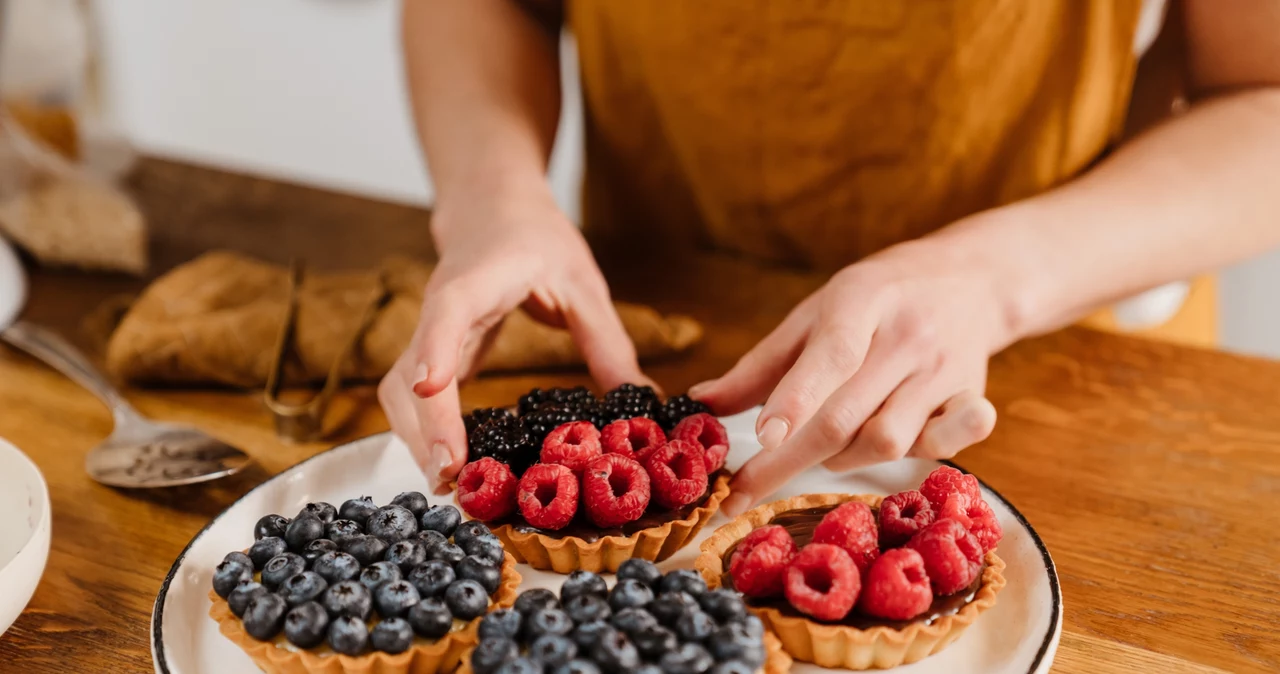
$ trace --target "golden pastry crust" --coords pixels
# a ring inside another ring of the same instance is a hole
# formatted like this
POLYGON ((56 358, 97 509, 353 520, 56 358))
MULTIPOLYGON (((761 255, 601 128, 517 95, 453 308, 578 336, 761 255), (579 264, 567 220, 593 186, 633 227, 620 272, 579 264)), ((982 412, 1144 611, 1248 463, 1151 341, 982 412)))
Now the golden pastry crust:
MULTIPOLYGON (((765 674, 785 674, 790 671, 793 659, 783 648, 781 643, 773 634, 766 632, 763 637, 766 659, 761 671, 765 674)), ((475 674, 470 664, 470 648, 461 660, 461 663, 455 674, 475 674)))
MULTIPOLYGON (((930 624, 918 622, 901 629, 885 626, 863 629, 848 626, 823 624, 800 617, 786 615, 773 608, 751 608, 781 641, 784 649, 797 660, 816 664, 823 667, 857 670, 889 668, 918 661, 942 650, 956 639, 985 611, 995 605, 997 595, 1006 583, 1003 573, 1006 564, 992 551, 987 554, 981 584, 974 598, 957 613, 939 618, 930 624)), ((814 494, 785 499, 754 508, 717 529, 701 546, 695 565, 710 587, 718 587, 724 574, 723 555, 734 544, 756 528, 767 525, 778 514, 787 511, 829 506, 851 501, 860 501, 877 508, 883 497, 871 495, 814 494)))
MULTIPOLYGON (((258 641, 244 631, 241 620, 232 614, 226 601, 209 591, 213 604, 208 614, 219 624, 220 632, 247 653, 258 667, 269 674, 442 674, 454 671, 464 654, 478 642, 477 629, 480 618, 474 619, 463 628, 453 631, 433 643, 417 639, 409 650, 395 655, 375 651, 356 657, 338 654, 321 655, 310 651, 281 648, 276 642, 258 641)), ((516 599, 521 578, 512 554, 506 553, 502 564, 500 586, 493 596, 491 609, 510 607, 516 599)))
POLYGON ((730 475, 726 473, 718 476, 712 484, 706 501, 684 518, 669 521, 658 526, 645 529, 628 536, 607 536, 594 541, 568 536, 558 538, 535 532, 521 532, 506 523, 492 528, 493 533, 500 538, 504 546, 519 561, 541 570, 551 570, 564 575, 576 570, 584 570, 598 573, 614 573, 623 561, 634 558, 656 561, 665 560, 691 541, 718 510, 721 502, 729 495, 730 475))

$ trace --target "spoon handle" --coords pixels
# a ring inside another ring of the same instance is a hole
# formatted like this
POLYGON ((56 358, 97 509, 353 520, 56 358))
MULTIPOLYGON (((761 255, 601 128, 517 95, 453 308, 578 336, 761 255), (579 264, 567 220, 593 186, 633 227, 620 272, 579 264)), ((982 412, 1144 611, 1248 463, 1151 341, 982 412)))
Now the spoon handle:
POLYGON ((0 332, 0 339, 26 352, 54 368, 91 392, 111 409, 117 420, 133 419, 140 416, 118 391, 81 352, 59 335, 39 326, 22 321, 18 321, 0 332))

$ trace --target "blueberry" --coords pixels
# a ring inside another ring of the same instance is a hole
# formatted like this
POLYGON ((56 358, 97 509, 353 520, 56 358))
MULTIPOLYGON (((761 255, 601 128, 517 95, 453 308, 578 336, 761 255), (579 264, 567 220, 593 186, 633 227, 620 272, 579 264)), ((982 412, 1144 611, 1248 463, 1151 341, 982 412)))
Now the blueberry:
POLYGON ((328 645, 337 653, 353 656, 361 655, 368 646, 369 633, 368 628, 364 621, 355 617, 344 615, 333 619, 330 623, 327 636, 328 645))
POLYGON ((314 502, 306 504, 295 519, 309 515, 314 516, 322 522, 327 524, 333 521, 337 515, 337 510, 331 504, 324 502, 314 502))
POLYGON ((475 674, 493 674, 504 664, 519 657, 519 648, 515 642, 509 639, 488 639, 480 642, 472 652, 471 657, 471 665, 475 674))
POLYGON ((429 507, 420 517, 420 529, 425 530, 430 530, 438 532, 446 538, 453 536, 461 521, 461 515, 457 508, 451 505, 439 505, 429 507))
POLYGON ((481 536, 465 540, 466 541, 458 546, 468 555, 473 555, 485 560, 496 567, 501 565, 504 560, 504 551, 501 541, 495 536, 481 536))
POLYGON ((368 618, 372 610, 372 594, 366 587, 358 582, 349 580, 332 584, 326 592, 321 595, 321 602, 326 610, 332 617, 345 616, 353 617, 362 621, 368 618))
POLYGON ((582 595, 594 595, 602 598, 606 597, 608 592, 605 580, 593 572, 581 570, 576 570, 569 574, 561 586, 560 595, 561 601, 567 603, 569 599, 582 595))
POLYGON ((629 636, 633 636, 644 628, 659 626, 657 619, 648 612, 640 608, 627 608, 615 613, 610 620, 611 624, 629 636))
POLYGON ((315 647, 324 642, 329 624, 329 616, 321 605, 315 602, 308 602, 296 606, 288 612, 284 620, 284 630, 286 638, 291 643, 297 647, 307 649, 315 647))
POLYGON ((261 573, 261 582, 269 589, 274 591, 287 579, 306 570, 306 561, 300 556, 289 551, 276 556, 267 562, 261 573))
POLYGON ((472 555, 464 558, 455 565, 455 572, 458 578, 473 580, 480 584, 488 594, 493 594, 498 588, 500 584, 501 573, 498 568, 479 557, 472 555))
POLYGON ((452 627, 453 617, 443 600, 434 597, 424 599, 409 609, 407 619, 414 632, 425 638, 432 639, 437 639, 448 633, 452 627))
POLYGON ((603 674, 595 663, 588 660, 578 659, 574 659, 567 663, 558 667, 552 671, 552 674, 603 674))
POLYGON ((692 596, 682 592, 667 592, 658 595, 647 608, 664 626, 673 627, 681 615, 698 608, 699 604, 692 596))
POLYGON ((556 608, 538 610, 527 616, 524 622, 524 634, 527 642, 543 635, 567 635, 574 629, 574 621, 563 611, 556 608))
POLYGON ((576 624, 598 620, 608 620, 611 616, 612 612, 606 600, 601 596, 594 594, 582 594, 570 598, 563 603, 565 611, 576 624))
POLYGON ((250 601, 246 608, 242 618, 245 631, 259 641, 264 641, 274 638, 281 629, 288 606, 283 598, 275 594, 268 593, 257 597, 250 601))
POLYGON ((543 666, 539 663, 528 657, 516 657, 518 658, 505 663, 497 669, 496 674, 542 674, 543 670, 543 666))
POLYGON ((358 580, 371 591, 376 589, 380 584, 401 580, 403 576, 399 567, 391 562, 382 561, 373 564, 362 569, 358 580))
POLYGON ((428 550, 426 554, 428 560, 440 560, 452 565, 456 564, 464 558, 466 554, 461 548, 454 544, 447 543, 428 550))
POLYGON ((369 639, 371 647, 375 650, 395 654, 402 653, 410 648, 413 642, 414 634, 409 622, 403 618, 391 618, 380 621, 373 627, 369 639))
POLYGON ((383 560, 388 544, 376 537, 363 535, 347 541, 342 547, 343 551, 353 556, 362 565, 367 566, 383 560))
POLYGON ((673 651, 668 652, 661 657, 659 665, 664 673, 671 674, 702 674, 712 667, 714 661, 710 654, 701 645, 690 643, 685 643, 673 651))
POLYGON ((324 537, 325 524, 318 518, 313 515, 301 515, 288 524, 285 534, 285 540, 291 550, 302 551, 309 542, 324 537))
POLYGON ((498 609, 487 614, 480 622, 478 628, 478 636, 480 640, 499 638, 516 639, 520 633, 522 622, 521 614, 512 609, 498 609))
POLYGON ((629 672, 640 665, 639 653, 636 648, 624 634, 616 631, 612 631, 602 635, 601 639, 592 648, 592 657, 604 670, 612 672, 629 672))
POLYGON ((248 580, 239 583, 232 591, 227 598, 231 612, 238 617, 242 617, 248 605, 253 599, 269 593, 268 589, 256 581, 248 580))
POLYGON ((328 552, 315 559, 311 569, 331 584, 356 578, 360 573, 361 565, 355 557, 345 552, 328 552))
POLYGON ((283 538, 287 527, 290 522, 289 519, 277 514, 270 514, 259 519, 255 525, 254 533, 255 541, 268 537, 272 537, 283 538))
POLYGON ((748 615, 742 623, 748 634, 753 638, 758 640, 763 638, 764 630, 763 622, 756 615, 748 615))
POLYGON ((634 670, 629 674, 663 674, 663 670, 655 664, 650 663, 641 665, 640 667, 634 670))
POLYGON ((590 651, 606 634, 617 632, 616 628, 603 620, 581 623, 575 627, 570 636, 582 651, 590 651))
POLYGON ((408 509, 395 505, 389 505, 378 509, 375 513, 370 516, 366 524, 366 530, 369 535, 375 536, 390 544, 413 536, 418 531, 417 520, 408 509))
POLYGON ((317 600, 328 587, 328 582, 322 577, 313 571, 304 571, 289 578, 280 585, 280 593, 289 605, 294 607, 317 600))
POLYGON ((356 522, 361 527, 365 526, 368 517, 378 509, 374 504, 371 497, 365 496, 355 499, 351 499, 344 502, 339 510, 338 517, 342 519, 356 522))
POLYGON ((732 590, 722 588, 705 592, 698 600, 702 609, 721 624, 738 623, 745 619, 747 615, 747 608, 740 595, 732 590))
POLYGON ((716 660, 720 662, 734 660, 743 662, 757 668, 763 665, 765 656, 763 644, 760 638, 752 638, 743 624, 729 624, 721 627, 711 634, 706 643, 709 651, 716 660))
POLYGON ((448 563, 437 560, 431 560, 416 567, 407 575, 406 579, 413 584, 422 597, 442 597, 447 588, 455 582, 457 578, 453 567, 448 563))
POLYGON ((717 628, 715 621, 702 610, 692 610, 682 615, 677 621, 673 629, 683 642, 701 642, 710 636, 717 628))
POLYGON ((404 580, 382 584, 373 593, 374 605, 380 616, 384 619, 405 616, 411 607, 417 604, 422 599, 412 584, 404 580))
POLYGON ((401 493, 392 499, 389 504, 402 507, 413 513, 415 519, 420 519, 429 507, 427 497, 420 492, 414 491, 407 491, 401 493))
POLYGON ((576 644, 565 636, 548 634, 537 638, 530 644, 528 653, 530 658, 546 667, 555 667, 566 663, 576 657, 578 649, 576 644))
POLYGON ((654 562, 638 558, 632 558, 621 562, 616 574, 617 580, 630 579, 638 580, 654 590, 663 575, 654 562))
POLYGON ((357 537, 363 535, 363 531, 360 525, 353 520, 341 519, 337 519, 327 524, 325 530, 326 537, 340 546, 357 537))
POLYGON ((612 609, 616 612, 626 608, 647 606, 654 598, 654 594, 648 586, 634 579, 625 579, 617 582, 611 591, 608 600, 612 609))
POLYGON ((405 539, 397 542, 389 546, 384 556, 384 560, 398 566, 404 574, 426 561, 426 550, 419 541, 412 539, 405 539))
POLYGON ((470 539, 493 534, 487 525, 478 520, 469 520, 458 525, 452 536, 455 542, 460 545, 470 539))
POLYGON ((663 576, 658 585, 658 592, 684 592, 696 599, 707 590, 706 583, 698 572, 686 569, 678 569, 663 576))
POLYGON ((654 661, 658 660, 664 653, 675 650, 679 644, 677 637, 671 630, 656 624, 652 624, 630 634, 633 643, 643 658, 654 661))
POLYGON ((252 562, 248 562, 236 558, 223 561, 216 566, 213 575, 213 587, 218 596, 225 599, 242 581, 253 580, 253 575, 254 568, 252 562))
POLYGON ((538 588, 528 590, 521 593, 514 602, 514 609, 526 617, 535 611, 553 608, 559 608, 560 604, 555 594, 549 590, 538 588))
POLYGON ((754 674, 760 669, 741 661, 734 661, 730 661, 722 662, 717 664, 709 670, 709 674, 754 674))
POLYGON ((449 543, 448 539, 438 531, 431 530, 420 530, 413 539, 419 541, 428 552, 437 547, 445 545, 449 543))
POLYGON ((248 555, 254 568, 259 571, 274 557, 287 551, 288 547, 283 538, 271 536, 259 539, 250 547, 248 555))
POLYGON ((480 584, 473 580, 459 579, 447 588, 444 595, 444 599, 454 617, 464 620, 470 620, 484 614, 488 608, 488 594, 480 584))
POLYGON ((316 559, 327 553, 339 551, 339 547, 337 543, 329 539, 322 538, 311 541, 302 551, 301 554, 304 559, 309 565, 314 563, 316 559))
POLYGON ((249 566, 253 567, 252 561, 248 555, 243 552, 237 551, 233 551, 226 554, 222 560, 223 562, 230 561, 236 561, 249 566))

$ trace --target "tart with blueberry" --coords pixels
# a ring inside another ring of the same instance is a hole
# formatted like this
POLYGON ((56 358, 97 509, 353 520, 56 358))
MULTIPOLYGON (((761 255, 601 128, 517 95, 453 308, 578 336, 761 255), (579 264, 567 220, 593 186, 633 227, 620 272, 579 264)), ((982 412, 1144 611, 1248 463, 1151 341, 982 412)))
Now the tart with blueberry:
POLYGON ((738 593, 727 589, 710 590, 696 571, 679 570, 664 574, 649 560, 630 559, 619 566, 616 584, 610 589, 603 578, 589 571, 575 571, 565 579, 558 594, 546 589, 525 590, 510 608, 487 614, 478 628, 480 643, 463 659, 459 674, 598 674, 602 672, 627 672, 633 674, 704 674, 781 674, 790 670, 791 659, 759 618, 751 614, 738 593))
POLYGON ((276 674, 431 674, 454 671, 464 651, 477 643, 476 629, 483 614, 513 604, 520 580, 513 557, 503 550, 501 542, 481 522, 461 522, 461 514, 451 505, 430 506, 422 493, 406 492, 379 508, 367 497, 349 500, 338 508, 326 503, 310 503, 292 519, 270 514, 257 521, 252 546, 245 552, 230 552, 214 570, 210 615, 217 622, 221 633, 242 648, 262 670, 276 674))
POLYGON ((916 662, 945 648, 994 603, 1004 584, 1004 563, 994 551, 1003 533, 973 476, 945 466, 933 471, 919 488, 887 496, 827 494, 805 495, 760 506, 724 525, 703 542, 696 566, 711 587, 731 588, 743 594, 749 607, 777 637, 787 652, 797 660, 833 668, 853 669, 886 668, 916 662))
POLYGON ((469 414, 469 461, 458 475, 457 502, 469 516, 487 522, 516 558, 536 568, 564 573, 578 570, 614 572, 625 559, 664 560, 690 541, 718 509, 720 502, 728 495, 729 473, 723 468, 730 443, 724 427, 701 404, 681 395, 661 403, 650 387, 623 385, 597 400, 585 388, 534 390, 519 400, 515 413, 491 408, 469 414))

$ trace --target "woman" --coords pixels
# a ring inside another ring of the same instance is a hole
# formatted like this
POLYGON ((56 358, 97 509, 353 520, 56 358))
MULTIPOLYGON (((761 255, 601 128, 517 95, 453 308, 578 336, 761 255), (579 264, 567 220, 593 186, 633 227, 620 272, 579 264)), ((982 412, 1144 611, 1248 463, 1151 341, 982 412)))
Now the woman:
POLYGON ((499 319, 518 305, 570 330, 600 386, 644 380, 587 243, 554 203, 543 175, 559 114, 557 35, 563 20, 578 37, 587 117, 586 229, 602 241, 643 230, 643 240, 708 245, 763 259, 834 271, 829 281, 721 378, 696 386, 690 393, 726 415, 763 403, 756 431, 765 450, 739 471, 724 510, 734 516, 812 464, 840 471, 907 455, 947 458, 990 434, 996 414, 983 395, 988 356, 1020 338, 1062 327, 1111 301, 1232 262, 1280 241, 1280 4, 1270 0, 1185 0, 1169 24, 1184 31, 1192 109, 1115 148, 1129 104, 1140 18, 1162 1, 1048 0, 651 1, 575 0, 571 2, 417 0, 405 3, 403 22, 407 67, 419 132, 438 194, 432 228, 442 260, 430 282, 415 340, 379 389, 393 428, 410 443, 430 478, 445 482, 460 469, 466 453, 456 388, 499 319))

